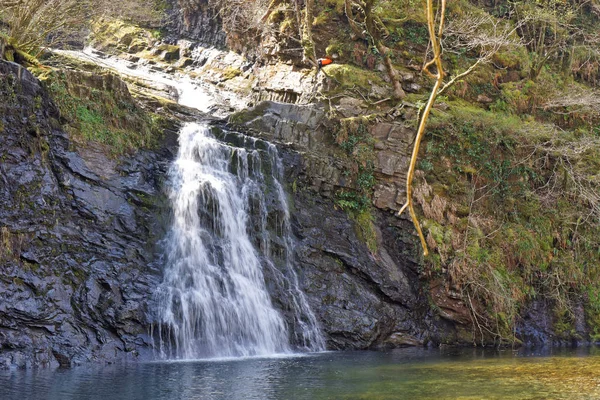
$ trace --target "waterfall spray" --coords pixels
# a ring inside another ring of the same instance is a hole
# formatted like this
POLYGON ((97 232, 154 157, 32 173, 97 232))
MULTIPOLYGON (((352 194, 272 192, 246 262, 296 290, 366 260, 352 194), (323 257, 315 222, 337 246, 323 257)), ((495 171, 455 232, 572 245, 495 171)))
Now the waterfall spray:
POLYGON ((290 336, 297 347, 307 350, 323 350, 324 346, 316 320, 298 286, 297 278, 292 266, 292 243, 287 205, 281 183, 281 163, 274 146, 266 145, 268 151, 233 147, 215 140, 206 125, 191 123, 182 128, 179 139, 179 153, 169 172, 171 185, 170 199, 173 207, 173 222, 166 240, 166 269, 163 283, 157 293, 159 308, 159 345, 162 358, 196 358, 249 356, 291 352, 290 336), (279 229, 275 233, 283 244, 283 271, 278 270, 270 246, 272 232, 267 231, 266 180, 275 187, 278 205, 284 214, 276 224, 279 229), (288 293, 293 322, 287 324, 281 313, 273 305, 265 283, 264 266, 268 267, 277 284, 288 293), (262 172, 263 156, 267 157, 272 169, 268 180, 262 172))

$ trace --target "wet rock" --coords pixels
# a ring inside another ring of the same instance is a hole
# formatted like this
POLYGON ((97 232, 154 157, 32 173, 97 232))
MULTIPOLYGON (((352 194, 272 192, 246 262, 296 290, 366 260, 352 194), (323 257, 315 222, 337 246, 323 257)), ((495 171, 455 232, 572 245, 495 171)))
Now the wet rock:
POLYGON ((176 62, 174 66, 178 68, 184 68, 190 66, 194 63, 193 59, 192 59, 188 57, 182 57, 176 62))
POLYGON ((406 347, 421 346, 425 343, 423 341, 417 338, 408 334, 401 332, 394 332, 381 344, 380 348, 395 348, 406 347))
POLYGON ((128 55, 125 59, 130 62, 133 63, 130 68, 134 69, 137 68, 136 62, 137 64, 140 60, 140 57, 138 56, 132 55, 128 55))
MULTIPOLYGON (((86 361, 102 360, 109 361, 147 352, 149 322, 148 304, 153 289, 160 281, 155 242, 164 234, 165 222, 157 218, 165 214, 159 177, 164 175, 172 153, 165 148, 158 153, 139 151, 120 161, 109 160, 101 147, 73 143, 59 128, 59 112, 37 80, 27 71, 15 64, 0 61, 0 116, 3 128, 0 155, 3 161, 0 167, 0 231, 4 245, 0 252, 0 367, 68 366, 86 361), (137 206, 129 201, 132 196, 144 198, 143 205, 137 206), (30 121, 35 121, 37 128, 32 134, 30 121)), ((107 84, 118 90, 120 83, 111 77, 90 83, 104 91, 107 84)))
MULTIPOLYGON (((416 342, 438 335, 427 313, 429 308, 418 295, 421 286, 418 280, 419 261, 416 255, 415 238, 408 234, 408 222, 376 212, 378 230, 378 250, 374 255, 356 233, 358 228, 349 215, 335 206, 334 202, 336 189, 347 185, 343 172, 348 167, 337 155, 337 147, 332 138, 324 115, 317 106, 303 106, 265 102, 252 109, 231 117, 238 123, 244 123, 265 138, 284 145, 282 151, 288 184, 292 187, 293 209, 292 216, 294 232, 298 239, 296 249, 300 280, 309 302, 317 316, 326 335, 328 346, 335 349, 359 349, 408 344, 413 337, 416 342), (405 341, 388 339, 395 332, 406 333, 405 341)), ((394 124, 380 124, 375 128, 377 138, 394 144, 397 136, 404 137, 402 127, 394 124)), ((401 159, 393 152, 383 154, 380 169, 394 175, 401 159)), ((397 201, 396 188, 391 184, 380 188, 379 204, 383 206, 397 201)))
POLYGON ((354 224, 343 211, 335 209, 329 201, 322 201, 305 192, 295 196, 296 211, 293 216, 295 231, 300 240, 297 246, 297 256, 301 266, 301 278, 306 294, 324 329, 330 347, 340 349, 354 348, 359 349, 375 347, 381 345, 397 326, 404 326, 413 337, 422 337, 427 330, 427 324, 423 315, 419 316, 419 301, 414 290, 419 285, 411 280, 415 278, 409 259, 402 261, 396 256, 390 256, 387 245, 383 242, 378 257, 372 255, 365 245, 355 234, 354 224))
POLYGON ((140 39, 134 39, 128 46, 127 52, 133 54, 135 54, 143 51, 148 49, 148 45, 147 41, 140 39))
POLYGON ((178 59, 179 59, 179 48, 175 49, 162 51, 159 56, 161 60, 166 61, 174 61, 178 59))
POLYGON ((185 38, 205 44, 218 47, 224 47, 226 42, 227 37, 221 26, 221 22, 219 16, 214 14, 209 5, 207 0, 200 0, 195 2, 191 2, 187 0, 168 0, 172 5, 170 9, 171 16, 168 26, 166 30, 173 33, 176 39, 185 38))
POLYGON ((422 89, 421 85, 420 85, 416 83, 413 82, 403 85, 404 90, 410 93, 418 93, 422 89))

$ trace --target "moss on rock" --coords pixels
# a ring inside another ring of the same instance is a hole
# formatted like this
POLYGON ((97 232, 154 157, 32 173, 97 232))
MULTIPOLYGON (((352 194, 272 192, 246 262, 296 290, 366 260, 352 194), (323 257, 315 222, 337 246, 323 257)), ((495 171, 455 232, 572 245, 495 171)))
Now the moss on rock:
POLYGON ((358 88, 370 92, 373 85, 382 86, 386 86, 386 85, 379 73, 361 68, 350 64, 339 64, 333 63, 323 68, 326 74, 336 82, 338 83, 340 88, 343 89, 358 88))
POLYGON ((92 30, 89 37, 90 44, 99 50, 104 51, 111 51, 115 49, 132 53, 136 53, 144 50, 152 46, 157 41, 150 32, 130 23, 121 20, 105 19, 96 19, 92 25, 92 30))
POLYGON ((45 72, 43 83, 47 88, 60 110, 62 118, 66 121, 67 130, 75 137, 81 140, 92 141, 107 145, 112 153, 116 155, 142 147, 152 147, 157 144, 160 132, 152 115, 142 110, 130 94, 125 83, 112 73, 90 73, 79 71, 66 71, 52 70, 45 72))

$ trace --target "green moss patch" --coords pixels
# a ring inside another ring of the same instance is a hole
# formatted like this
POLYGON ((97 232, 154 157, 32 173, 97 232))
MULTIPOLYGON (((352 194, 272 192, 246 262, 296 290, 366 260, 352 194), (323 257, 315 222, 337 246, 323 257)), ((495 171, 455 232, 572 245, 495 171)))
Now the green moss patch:
POLYGON ((100 74, 93 74, 82 72, 52 70, 45 73, 43 82, 61 111, 61 116, 65 121, 67 129, 73 138, 86 141, 91 141, 107 145, 113 154, 117 155, 143 147, 152 147, 157 145, 160 134, 157 124, 157 119, 140 108, 129 93, 125 84, 116 76, 108 73, 100 74))
POLYGON ((358 88, 368 92, 373 85, 384 86, 385 88, 386 85, 381 76, 376 72, 360 68, 356 66, 348 64, 339 64, 333 63, 323 68, 326 74, 336 82, 339 84, 340 88, 345 89, 358 88))
POLYGON ((89 38, 90 44, 94 47, 100 50, 105 51, 117 50, 134 53, 140 52, 151 47, 156 40, 152 33, 137 26, 122 20, 97 19, 92 25, 92 31, 89 38))
POLYGON ((242 73, 242 71, 240 69, 232 67, 227 67, 223 72, 223 76, 225 80, 229 80, 241 75, 242 73))

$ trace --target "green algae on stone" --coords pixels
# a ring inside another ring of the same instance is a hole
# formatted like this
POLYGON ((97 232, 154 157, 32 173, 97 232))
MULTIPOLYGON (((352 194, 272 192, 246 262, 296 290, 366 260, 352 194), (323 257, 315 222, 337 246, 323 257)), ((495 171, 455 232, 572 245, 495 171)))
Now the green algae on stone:
POLYGON ((340 64, 334 63, 323 67, 323 71, 335 81, 339 84, 342 89, 350 89, 357 88, 369 92, 374 85, 383 87, 387 86, 380 74, 376 72, 365 69, 349 64, 340 64))
POLYGON ((224 71, 223 69, 223 74, 224 80, 229 80, 234 78, 242 74, 242 71, 237 68, 231 67, 227 67, 224 71))

